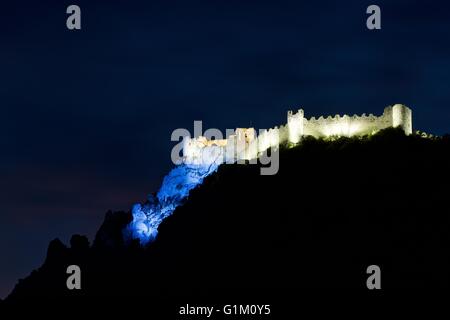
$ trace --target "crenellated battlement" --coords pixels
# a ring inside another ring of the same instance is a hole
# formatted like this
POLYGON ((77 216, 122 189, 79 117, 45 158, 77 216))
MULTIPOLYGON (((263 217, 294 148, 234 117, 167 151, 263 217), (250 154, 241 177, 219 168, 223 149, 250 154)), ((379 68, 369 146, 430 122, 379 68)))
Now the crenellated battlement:
POLYGON ((346 115, 325 116, 304 118, 304 112, 301 108, 296 112, 289 110, 287 114, 287 124, 260 131, 258 137, 254 128, 237 128, 234 133, 226 139, 214 140, 209 140, 201 136, 197 138, 188 138, 184 143, 183 149, 184 161, 190 163, 207 163, 213 160, 230 163, 240 160, 249 160, 257 158, 260 154, 272 147, 277 147, 280 143, 289 142, 295 144, 299 143, 303 136, 325 137, 338 136, 361 136, 371 134, 383 129, 391 127, 401 127, 407 135, 412 134, 412 110, 401 104, 396 104, 385 108, 382 115, 378 116, 371 114, 354 115, 350 116, 346 115))
MULTIPOLYGON (((315 118, 303 119, 303 129, 304 135, 309 135, 317 137, 340 136, 349 136, 372 134, 377 131, 390 127, 395 127, 399 126, 408 134, 412 134, 412 121, 411 110, 404 105, 396 104, 396 105, 386 107, 382 115, 376 116, 372 114, 366 115, 365 113, 360 116, 356 115, 349 116, 347 115, 339 115, 315 118)), ((295 138, 289 141, 295 143, 295 138)))

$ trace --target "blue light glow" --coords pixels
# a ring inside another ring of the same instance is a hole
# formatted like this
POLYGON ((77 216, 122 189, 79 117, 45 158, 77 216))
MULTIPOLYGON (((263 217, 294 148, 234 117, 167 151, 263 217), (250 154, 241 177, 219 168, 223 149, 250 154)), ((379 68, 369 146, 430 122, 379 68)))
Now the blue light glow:
POLYGON ((123 232, 126 239, 139 239, 141 244, 145 245, 155 239, 158 232, 158 227, 162 220, 173 213, 176 208, 188 197, 190 191, 203 182, 204 178, 217 170, 219 164, 218 160, 208 164, 183 164, 179 165, 170 171, 165 177, 161 187, 156 196, 150 195, 147 202, 143 204, 135 204, 132 209, 132 215, 133 219, 123 232))

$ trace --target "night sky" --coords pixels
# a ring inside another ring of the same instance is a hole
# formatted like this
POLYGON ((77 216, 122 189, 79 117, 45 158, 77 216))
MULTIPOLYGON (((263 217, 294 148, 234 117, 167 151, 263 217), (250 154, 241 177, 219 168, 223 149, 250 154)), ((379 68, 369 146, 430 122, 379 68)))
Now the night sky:
POLYGON ((107 210, 128 210, 133 203, 145 201, 147 193, 155 191, 170 168, 171 134, 176 127, 193 130, 193 120, 203 120, 204 127, 221 129, 252 126, 266 128, 286 123, 286 110, 304 108, 306 117, 334 114, 381 114, 386 105, 402 102, 413 109, 413 128, 436 134, 449 133, 450 107, 450 18, 450 5, 444 1, 297 1, 289 3, 278 1, 123 1, 42 1, 16 1, 12 4, 2 3, 0 21, 0 297, 7 295, 19 277, 24 277, 43 262, 49 240, 58 237, 67 243, 73 233, 88 235, 91 241, 107 210), (78 4, 82 11, 82 31, 69 31, 66 27, 66 6, 78 4), (381 6, 382 30, 371 31, 366 28, 366 9, 371 3, 381 6))

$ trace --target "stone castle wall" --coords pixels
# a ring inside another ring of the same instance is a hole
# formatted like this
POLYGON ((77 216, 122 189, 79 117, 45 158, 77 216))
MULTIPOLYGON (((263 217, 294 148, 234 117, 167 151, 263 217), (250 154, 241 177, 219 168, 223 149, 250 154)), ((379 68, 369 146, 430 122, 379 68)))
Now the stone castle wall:
POLYGON ((412 110, 402 104, 397 104, 385 108, 381 116, 368 115, 356 116, 341 115, 306 119, 302 108, 295 113, 288 111, 287 124, 266 130, 260 130, 258 136, 253 128, 237 128, 234 134, 223 140, 208 140, 204 137, 188 138, 184 141, 183 152, 185 162, 198 164, 211 162, 221 158, 223 162, 231 163, 243 159, 248 160, 257 158, 263 152, 272 147, 276 147, 281 143, 289 142, 295 144, 300 142, 303 136, 325 137, 338 136, 359 136, 371 134, 389 127, 401 127, 407 135, 412 133, 412 110))

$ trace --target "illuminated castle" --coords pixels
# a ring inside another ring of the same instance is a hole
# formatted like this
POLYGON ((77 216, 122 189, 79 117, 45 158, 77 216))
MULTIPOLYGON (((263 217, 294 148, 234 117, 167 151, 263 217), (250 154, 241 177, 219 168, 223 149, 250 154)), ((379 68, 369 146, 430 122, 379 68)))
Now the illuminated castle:
MULTIPOLYGON (((203 136, 196 138, 184 138, 183 143, 183 163, 179 163, 164 179, 161 187, 156 196, 152 196, 147 203, 134 205, 132 211, 133 219, 124 231, 125 236, 134 239, 139 239, 143 245, 155 239, 158 232, 158 227, 163 219, 172 214, 175 210, 189 194, 190 190, 201 184, 204 178, 216 171, 220 164, 238 162, 242 160, 255 160, 271 147, 276 148, 282 143, 287 143, 294 145, 301 142, 302 137, 310 135, 316 137, 351 136, 361 136, 374 133, 379 130, 391 127, 401 127, 407 135, 412 133, 412 114, 410 109, 403 105, 397 104, 385 108, 383 114, 378 117, 373 115, 351 116, 344 115, 317 119, 313 117, 309 119, 304 117, 304 111, 300 109, 295 113, 289 111, 287 115, 287 124, 267 130, 260 130, 258 137, 254 128, 238 128, 225 139, 216 138, 210 140, 203 136)), ((260 173, 263 174, 275 174, 277 170, 270 173, 260 173)))
POLYGON ((287 118, 287 124, 267 130, 260 130, 258 137, 254 128, 237 128, 234 133, 226 139, 209 140, 205 137, 189 138, 185 139, 183 149, 184 162, 198 164, 216 162, 225 162, 230 163, 240 160, 250 160, 256 158, 270 147, 277 147, 281 143, 288 142, 294 144, 299 143, 303 136, 325 137, 340 136, 360 136, 374 133, 382 129, 393 127, 401 127, 407 135, 412 134, 412 110, 401 104, 396 104, 385 108, 381 116, 368 115, 356 116, 340 115, 308 119, 304 117, 304 111, 301 109, 296 112, 288 111, 287 118))

